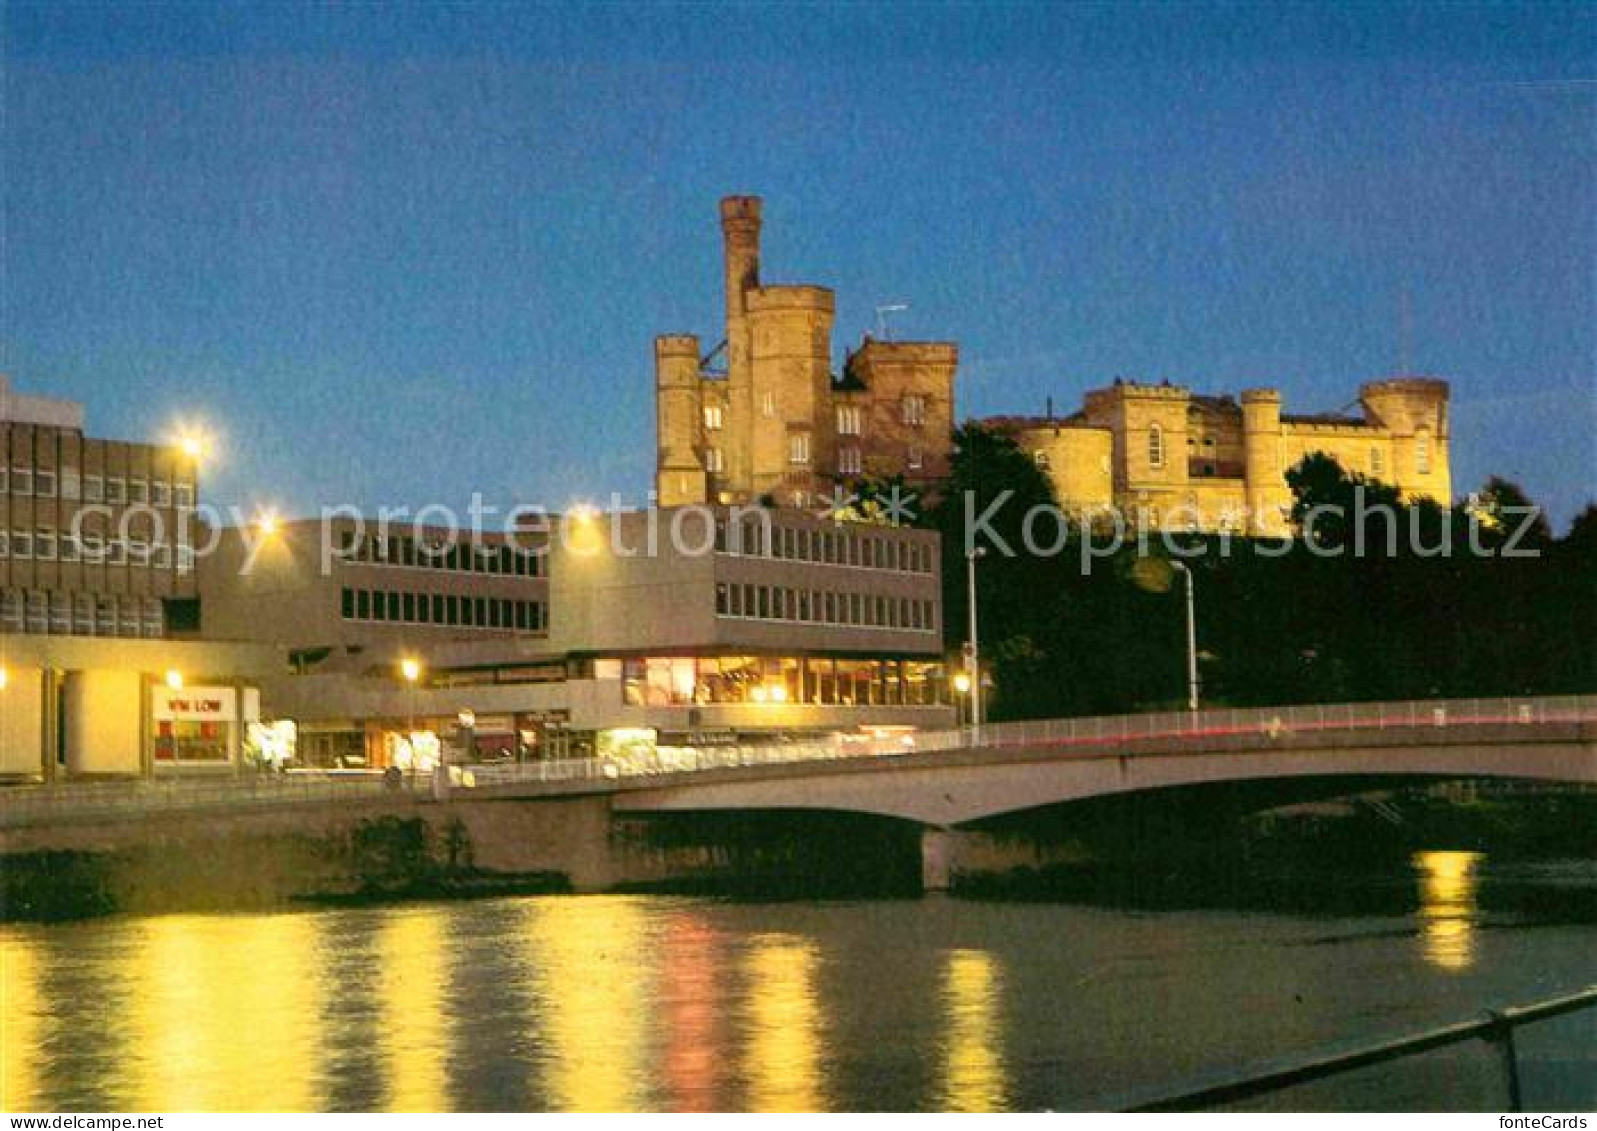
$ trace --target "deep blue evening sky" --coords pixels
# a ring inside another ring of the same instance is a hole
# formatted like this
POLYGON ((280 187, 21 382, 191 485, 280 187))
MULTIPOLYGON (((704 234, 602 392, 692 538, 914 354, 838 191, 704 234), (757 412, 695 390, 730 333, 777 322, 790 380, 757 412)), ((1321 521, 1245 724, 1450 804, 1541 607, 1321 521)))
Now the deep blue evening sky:
POLYGON ((1402 293, 1410 294, 1409 366, 1453 381, 1455 484, 1463 492, 1494 472, 1518 479, 1563 522, 1597 490, 1597 6, 890 5, 874 6, 169 5, 5 4, 5 369, 22 389, 84 399, 97 434, 159 435, 181 416, 204 418, 227 437, 208 494, 223 503, 266 498, 299 512, 326 502, 459 504, 472 491, 551 504, 647 491, 653 461, 652 335, 692 329, 715 341, 720 303, 716 199, 733 191, 766 197, 765 278, 836 287, 839 353, 872 323, 876 303, 911 302, 899 333, 961 342, 960 414, 1039 410, 1120 375, 1183 382, 1210 393, 1277 383, 1292 411, 1334 410, 1402 359, 1402 293))

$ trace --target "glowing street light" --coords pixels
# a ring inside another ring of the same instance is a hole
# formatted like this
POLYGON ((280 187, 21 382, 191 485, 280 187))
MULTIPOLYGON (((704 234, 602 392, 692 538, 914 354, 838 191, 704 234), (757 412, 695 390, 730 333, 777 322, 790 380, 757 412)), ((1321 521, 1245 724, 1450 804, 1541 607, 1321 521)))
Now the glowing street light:
MULTIPOLYGON (((400 673, 407 686, 407 741, 414 747, 415 719, 415 699, 416 687, 422 672, 422 666, 419 660, 413 657, 403 657, 400 663, 400 673)), ((412 761, 413 768, 416 761, 413 748, 412 761)))
POLYGON ((182 689, 184 685, 184 680, 181 672, 176 669, 170 669, 165 672, 164 679, 166 686, 173 691, 178 691, 182 689))
POLYGON ((280 527, 280 522, 275 511, 268 509, 257 511, 255 523, 257 529, 261 536, 270 538, 275 535, 280 527))
POLYGON ((0 691, 5 690, 8 685, 9 679, 8 670, 4 667, 0 665, 0 691))

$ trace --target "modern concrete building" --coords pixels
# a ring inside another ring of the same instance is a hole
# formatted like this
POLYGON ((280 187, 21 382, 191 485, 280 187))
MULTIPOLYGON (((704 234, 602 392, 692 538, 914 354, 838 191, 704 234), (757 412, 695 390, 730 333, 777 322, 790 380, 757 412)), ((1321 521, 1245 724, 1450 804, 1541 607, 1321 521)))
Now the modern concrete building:
POLYGON ((0 631, 22 634, 112 636, 158 638, 191 620, 196 592, 192 554, 199 471, 195 454, 176 444, 158 445, 86 437, 83 406, 74 402, 19 394, 0 376, 0 631))
POLYGON ((461 711, 473 713, 477 756, 555 757, 678 744, 779 741, 787 738, 945 727, 954 721, 943 679, 938 536, 926 531, 827 522, 793 510, 708 507, 626 513, 567 515, 542 534, 480 541, 497 547, 477 556, 497 564, 494 570, 464 573, 412 564, 402 535, 375 536, 334 523, 324 568, 317 522, 286 524, 258 577, 239 579, 237 555, 220 554, 201 569, 207 629, 290 645, 295 669, 264 683, 266 714, 295 720, 302 764, 376 767, 409 763, 429 735, 452 735, 461 711))
POLYGON ((1157 529, 1229 530, 1273 537, 1289 533, 1292 496, 1284 475, 1310 454, 1332 455, 1344 469, 1398 488, 1406 498, 1451 501, 1447 383, 1433 378, 1406 377, 1365 383, 1358 392, 1357 411, 1302 416, 1283 413, 1278 390, 1246 389, 1239 397, 1197 395, 1181 385, 1122 382, 1086 393, 1082 410, 1065 417, 994 417, 985 423, 1010 435, 1048 473, 1062 507, 1085 517, 1112 508, 1157 529))
POLYGON ((250 725, 258 721, 258 678, 281 667, 275 649, 200 643, 192 639, 198 624, 198 591, 193 554, 198 483, 197 452, 178 444, 159 445, 87 438, 81 404, 18 393, 0 376, 0 780, 30 780, 149 773, 232 771, 245 759, 250 725))
POLYGON ((760 255, 761 201, 755 196, 731 196, 721 202, 726 306, 724 338, 706 352, 695 334, 660 335, 655 344, 658 455, 656 489, 661 505, 764 501, 807 507, 839 487, 860 479, 898 476, 923 491, 945 480, 953 416, 953 382, 959 354, 954 343, 864 340, 835 373, 832 356, 833 291, 821 286, 762 284, 760 255))

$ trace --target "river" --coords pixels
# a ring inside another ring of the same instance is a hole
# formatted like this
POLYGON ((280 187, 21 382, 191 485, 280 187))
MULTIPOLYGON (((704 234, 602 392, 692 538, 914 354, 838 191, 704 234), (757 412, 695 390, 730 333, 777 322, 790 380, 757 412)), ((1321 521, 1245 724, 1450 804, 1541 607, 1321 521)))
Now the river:
MULTIPOLYGON (((1087 1107, 1332 1044, 1466 1018, 1487 1007, 1532 1001, 1597 982, 1597 926, 1483 909, 1476 895, 1488 864, 1471 852, 1416 854, 1406 909, 1388 914, 1322 916, 1219 910, 1179 911, 955 899, 759 903, 662 896, 539 897, 255 914, 194 914, 4 927, 3 1100, 8 1110, 540 1110, 1035 1109, 1087 1107)), ((1272 1101, 1286 1106, 1499 1109, 1504 1105, 1489 1051, 1475 1044, 1317 1086, 1272 1101)), ((1597 1010, 1522 1031, 1527 1101, 1535 1109, 1597 1105, 1597 1010)), ((1590 889, 1597 876, 1577 864, 1574 881, 1590 889)))

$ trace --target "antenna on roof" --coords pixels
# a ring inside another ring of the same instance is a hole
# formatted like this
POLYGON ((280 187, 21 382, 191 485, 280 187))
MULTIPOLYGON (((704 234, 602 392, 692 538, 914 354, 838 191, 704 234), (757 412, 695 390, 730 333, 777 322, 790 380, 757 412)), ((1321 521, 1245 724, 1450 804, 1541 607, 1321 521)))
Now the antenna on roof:
POLYGON ((875 307, 877 318, 877 334, 878 340, 891 341, 887 326, 886 314, 906 311, 910 308, 908 304, 902 303, 881 305, 875 307))

